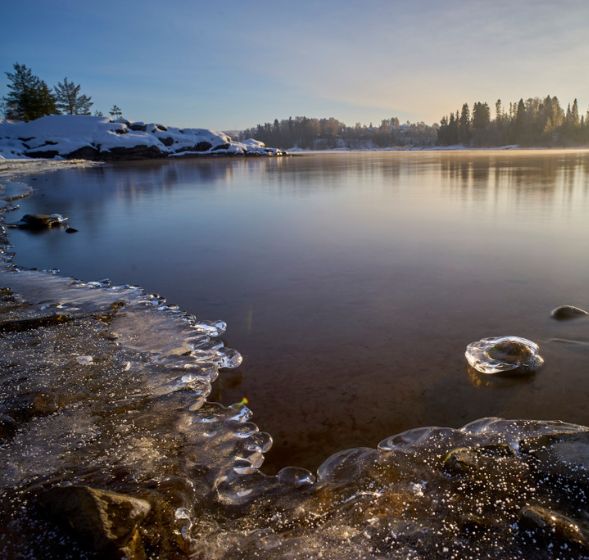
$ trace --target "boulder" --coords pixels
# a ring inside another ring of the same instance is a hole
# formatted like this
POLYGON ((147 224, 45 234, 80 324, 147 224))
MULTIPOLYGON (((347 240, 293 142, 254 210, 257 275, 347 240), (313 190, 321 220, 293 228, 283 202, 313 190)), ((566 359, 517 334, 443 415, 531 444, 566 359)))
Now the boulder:
POLYGON ((222 143, 224 144, 220 144, 214 147, 213 147, 211 151, 215 151, 226 150, 230 148, 230 144, 226 143, 222 143))
POLYGON ((45 158, 50 159, 55 157, 59 155, 59 152, 56 150, 47 150, 38 149, 34 150, 29 150, 24 152, 25 156, 33 158, 45 158))
POLYGON ((201 141, 195 145, 186 147, 182 147, 176 150, 176 153, 191 152, 205 152, 209 151, 213 147, 212 144, 206 141, 201 141))
POLYGON ((100 159, 106 161, 129 160, 136 160, 162 158, 168 155, 155 146, 138 145, 133 147, 116 147, 109 150, 100 152, 100 159))
POLYGON ((44 214, 25 214, 20 221, 15 224, 18 228, 23 229, 38 230, 55 228, 56 227, 61 227, 68 220, 57 214, 48 215, 44 214))
POLYGON ((589 315, 587 311, 578 307, 570 305, 563 305, 554 309, 551 313, 551 317, 557 320, 568 320, 573 319, 584 316, 589 315))
POLYGON ((150 511, 151 507, 147 501, 127 495, 94 488, 87 486, 64 486, 51 489, 40 497, 40 505, 50 518, 64 528, 74 533, 83 544, 98 554, 100 558, 111 559, 143 559, 145 555, 138 527, 150 511))
POLYGON ((82 159, 86 160, 95 161, 99 159, 99 153, 98 149, 92 146, 84 146, 65 155, 66 159, 82 159))

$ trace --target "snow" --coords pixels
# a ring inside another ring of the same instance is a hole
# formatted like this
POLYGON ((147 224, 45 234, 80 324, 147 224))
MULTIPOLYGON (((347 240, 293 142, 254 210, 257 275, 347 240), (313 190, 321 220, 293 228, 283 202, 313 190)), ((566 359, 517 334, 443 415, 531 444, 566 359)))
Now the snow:
POLYGON ((124 150, 135 149, 143 149, 151 150, 150 154, 163 157, 171 156, 224 154, 237 155, 281 155, 282 151, 272 148, 266 148, 263 143, 252 139, 237 143, 224 133, 206 129, 165 127, 155 123, 145 123, 141 121, 130 123, 123 119, 112 121, 103 117, 64 115, 51 115, 29 122, 12 122, 8 121, 0 123, 0 158, 17 159, 21 158, 50 156, 67 158, 82 148, 91 148, 95 150, 98 158, 102 156, 107 159, 114 149, 124 157, 124 150))

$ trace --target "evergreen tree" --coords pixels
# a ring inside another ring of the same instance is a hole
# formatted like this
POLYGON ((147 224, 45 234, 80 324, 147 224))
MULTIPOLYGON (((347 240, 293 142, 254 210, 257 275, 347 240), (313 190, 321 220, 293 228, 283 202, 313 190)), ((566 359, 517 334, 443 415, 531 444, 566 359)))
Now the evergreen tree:
POLYGON ((122 110, 115 104, 116 105, 113 105, 109 112, 109 113, 113 120, 120 118, 123 116, 122 110))
POLYGON ((71 115, 90 115, 90 109, 93 104, 90 97, 85 95, 80 95, 80 87, 81 86, 69 81, 66 76, 62 82, 58 83, 56 87, 54 88, 57 108, 63 113, 71 115))
POLYGON ((13 67, 15 72, 5 72, 8 79, 8 93, 4 98, 6 118, 11 119, 29 121, 47 115, 58 113, 56 106, 54 97, 46 83, 33 74, 31 70, 25 65, 16 63, 13 67))
POLYGON ((526 137, 526 111, 524 101, 520 98, 516 109, 514 123, 514 132, 513 136, 516 143, 525 143, 526 137))
POLYGON ((501 122, 503 116, 502 103, 501 99, 498 99, 495 104, 496 118, 496 122, 499 123, 501 122))
POLYGON ((463 104, 458 123, 458 134, 460 143, 467 145, 470 143, 471 136, 470 123, 470 112, 469 107, 467 103, 463 104))

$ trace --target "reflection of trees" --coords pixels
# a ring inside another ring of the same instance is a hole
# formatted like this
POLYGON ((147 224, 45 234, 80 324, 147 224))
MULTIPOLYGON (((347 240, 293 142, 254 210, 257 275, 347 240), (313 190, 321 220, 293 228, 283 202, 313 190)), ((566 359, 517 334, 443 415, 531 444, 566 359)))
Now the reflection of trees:
POLYGON ((485 152, 479 153, 395 152, 359 153, 305 155, 288 158, 234 158, 122 163, 86 169, 69 169, 42 176, 33 184, 43 187, 41 196, 35 196, 25 203, 27 212, 47 213, 58 212, 71 217, 73 225, 81 223, 93 229, 103 218, 111 199, 119 199, 126 205, 133 205, 145 198, 172 192, 179 188, 201 191, 243 189, 263 190, 271 194, 305 196, 321 191, 371 189, 386 189, 392 184, 413 188, 416 180, 435 188, 438 183, 444 191, 466 203, 513 206, 535 203, 548 205, 555 200, 570 206, 579 197, 586 197, 589 186, 589 154, 560 152, 542 153, 485 152))
POLYGON ((483 154, 442 154, 439 164, 441 185, 444 189, 466 201, 492 202, 518 205, 539 202, 547 205, 555 200, 563 201, 570 205, 577 196, 585 197, 589 188, 589 154, 556 152, 548 153, 531 152, 523 154, 499 153, 494 152, 483 154))

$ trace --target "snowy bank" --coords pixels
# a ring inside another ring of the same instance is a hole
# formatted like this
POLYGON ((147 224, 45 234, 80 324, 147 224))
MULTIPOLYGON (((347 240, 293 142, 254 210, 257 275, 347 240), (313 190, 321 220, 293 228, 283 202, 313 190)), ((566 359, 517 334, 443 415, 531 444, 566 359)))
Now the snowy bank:
POLYGON ((227 134, 206 129, 187 128, 183 129, 153 123, 131 122, 121 119, 113 122, 102 117, 65 115, 51 115, 29 122, 0 122, 0 159, 35 158, 57 158, 95 160, 103 161, 213 155, 242 155, 271 156, 286 155, 282 150, 267 147, 261 142, 251 139, 241 142, 233 141, 227 134))

